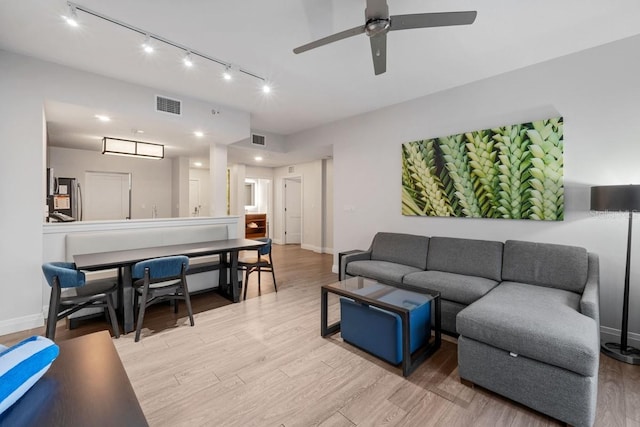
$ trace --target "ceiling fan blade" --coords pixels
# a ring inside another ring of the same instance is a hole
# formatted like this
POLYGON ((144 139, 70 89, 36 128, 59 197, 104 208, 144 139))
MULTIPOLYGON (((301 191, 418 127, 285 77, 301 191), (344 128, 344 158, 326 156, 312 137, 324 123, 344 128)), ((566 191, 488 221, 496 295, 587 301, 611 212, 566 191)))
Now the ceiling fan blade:
POLYGON ((463 11, 461 12, 424 13, 420 14, 394 15, 390 17, 391 21, 389 31, 433 27, 461 25, 468 25, 474 22, 477 15, 477 11, 463 11))
POLYGON ((373 62, 375 75, 378 75, 386 72, 386 33, 382 33, 370 38, 370 42, 373 62))
POLYGON ((387 19, 389 16, 388 6, 386 0, 367 0, 366 5, 365 14, 366 20, 375 19, 387 19))
POLYGON ((351 37, 360 34, 364 33, 366 27, 362 26, 358 26, 317 40, 293 49, 293 53, 297 54, 319 47, 330 43, 351 37))

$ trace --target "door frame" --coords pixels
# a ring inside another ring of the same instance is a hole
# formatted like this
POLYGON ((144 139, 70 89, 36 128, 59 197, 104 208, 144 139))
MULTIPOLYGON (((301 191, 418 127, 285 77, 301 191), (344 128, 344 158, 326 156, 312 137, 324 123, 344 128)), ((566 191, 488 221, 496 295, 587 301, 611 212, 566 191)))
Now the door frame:
POLYGON ((304 178, 300 173, 295 175, 290 175, 283 177, 282 182, 282 206, 281 210, 282 216, 282 231, 281 240, 283 244, 287 244, 286 239, 286 187, 287 181, 299 181, 300 185, 300 245, 302 246, 303 242, 304 232, 304 197, 303 184, 304 178))

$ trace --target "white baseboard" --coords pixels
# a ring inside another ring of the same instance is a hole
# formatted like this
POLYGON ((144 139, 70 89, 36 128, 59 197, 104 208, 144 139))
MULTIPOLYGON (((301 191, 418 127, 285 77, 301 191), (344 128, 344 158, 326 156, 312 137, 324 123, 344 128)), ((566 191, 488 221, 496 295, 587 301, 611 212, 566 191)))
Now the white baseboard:
POLYGON ((322 253, 322 248, 317 246, 306 244, 301 244, 301 249, 310 250, 317 253, 322 253))
POLYGON ((40 327, 44 326, 44 320, 42 314, 38 313, 36 314, 0 321, 0 335, 4 335, 40 327))
MULTIPOLYGON (((602 326, 600 327, 601 339, 602 344, 609 342, 620 343, 621 339, 620 340, 621 335, 620 330, 612 328, 602 326)), ((640 334, 636 333, 628 333, 628 345, 633 347, 640 348, 640 334)))

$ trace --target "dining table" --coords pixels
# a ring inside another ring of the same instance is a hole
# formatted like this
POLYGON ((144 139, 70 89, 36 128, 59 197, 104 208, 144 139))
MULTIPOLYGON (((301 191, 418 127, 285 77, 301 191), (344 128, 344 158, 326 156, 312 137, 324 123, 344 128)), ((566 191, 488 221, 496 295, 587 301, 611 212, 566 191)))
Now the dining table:
POLYGON ((194 243, 151 247, 74 255, 73 259, 78 270, 95 271, 117 268, 119 272, 119 284, 121 288, 121 306, 124 322, 124 334, 134 330, 134 315, 133 298, 132 267, 138 262, 149 259, 168 256, 184 255, 190 258, 211 255, 220 255, 218 290, 221 294, 233 302, 239 302, 240 290, 238 276, 238 255, 239 251, 257 249, 264 245, 263 241, 240 238, 228 239, 194 243))

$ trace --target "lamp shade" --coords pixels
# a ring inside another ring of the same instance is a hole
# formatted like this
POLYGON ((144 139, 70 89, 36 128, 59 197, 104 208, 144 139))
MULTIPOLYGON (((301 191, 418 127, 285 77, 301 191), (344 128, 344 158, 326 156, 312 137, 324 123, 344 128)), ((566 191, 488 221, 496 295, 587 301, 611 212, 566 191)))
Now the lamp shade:
POLYGON ((591 187, 591 210, 596 211, 640 211, 640 185, 612 185, 610 186, 599 186, 591 187))

